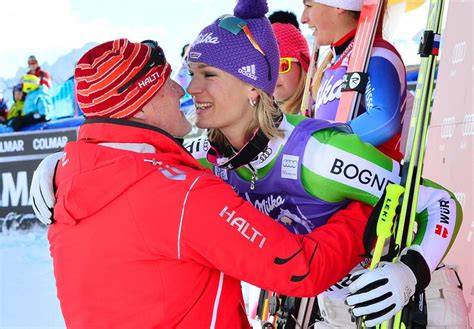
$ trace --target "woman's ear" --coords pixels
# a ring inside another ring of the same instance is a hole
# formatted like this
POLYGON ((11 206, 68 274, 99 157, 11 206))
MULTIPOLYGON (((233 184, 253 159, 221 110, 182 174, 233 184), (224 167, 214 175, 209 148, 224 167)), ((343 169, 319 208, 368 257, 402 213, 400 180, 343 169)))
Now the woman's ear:
POLYGON ((248 94, 249 99, 253 99, 251 100, 257 101, 259 98, 260 97, 259 92, 256 88, 252 86, 249 91, 249 96, 248 94))

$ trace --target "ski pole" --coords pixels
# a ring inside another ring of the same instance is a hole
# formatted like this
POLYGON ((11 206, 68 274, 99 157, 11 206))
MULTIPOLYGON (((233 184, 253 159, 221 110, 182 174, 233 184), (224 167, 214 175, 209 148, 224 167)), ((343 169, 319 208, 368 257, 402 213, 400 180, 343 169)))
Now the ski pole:
MULTIPOLYGON (((406 177, 406 189, 410 188, 410 194, 411 198, 403 198, 407 201, 402 204, 401 215, 406 215, 409 223, 405 224, 405 216, 402 216, 396 237, 396 244, 400 246, 400 250, 412 244, 412 237, 418 193, 420 183, 426 144, 428 128, 430 119, 431 101, 433 97, 434 84, 437 58, 439 50, 441 35, 442 21, 444 9, 444 0, 431 0, 430 3, 427 25, 420 44, 420 48, 421 64, 418 78, 414 105, 409 132, 413 132, 413 136, 408 136, 408 142, 412 144, 409 164, 406 175, 402 174, 402 185, 404 182, 403 178, 406 177), (412 209, 408 214, 407 209, 412 209)), ((397 313, 394 319, 394 328, 399 328, 410 327, 412 323, 406 323, 411 317, 407 314, 408 310, 405 306, 404 310, 397 313)), ((408 150, 409 144, 406 145, 408 150)))
MULTIPOLYGON (((436 67, 436 58, 439 52, 440 35, 444 6, 444 0, 431 0, 426 30, 423 35, 420 45, 421 62, 414 103, 409 130, 406 149, 404 157, 400 184, 405 190, 402 196, 401 208, 396 225, 395 243, 398 254, 392 261, 397 260, 401 251, 412 244, 415 216, 424 157, 430 116, 431 101, 433 96, 434 82, 436 67)), ((392 322, 385 322, 376 328, 410 328, 412 323, 406 307, 395 315, 392 322)))

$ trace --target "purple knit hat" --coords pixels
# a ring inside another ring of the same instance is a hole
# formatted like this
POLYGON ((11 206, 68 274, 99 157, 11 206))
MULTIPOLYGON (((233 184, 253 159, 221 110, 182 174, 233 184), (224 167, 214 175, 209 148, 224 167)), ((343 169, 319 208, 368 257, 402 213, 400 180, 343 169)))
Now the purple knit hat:
POLYGON ((196 39, 190 47, 188 58, 188 62, 200 62, 223 70, 243 81, 272 95, 277 82, 279 67, 279 49, 270 22, 265 16, 268 11, 266 0, 239 0, 234 10, 234 16, 226 15, 221 17, 201 31, 196 39))

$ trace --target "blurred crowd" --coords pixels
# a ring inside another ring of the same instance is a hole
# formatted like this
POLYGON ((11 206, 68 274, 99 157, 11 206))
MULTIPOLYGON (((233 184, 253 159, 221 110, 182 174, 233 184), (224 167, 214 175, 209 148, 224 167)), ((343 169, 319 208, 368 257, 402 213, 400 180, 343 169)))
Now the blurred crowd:
POLYGON ((52 111, 52 99, 51 95, 52 79, 49 73, 41 68, 36 57, 33 55, 28 57, 28 71, 22 76, 20 80, 12 89, 13 104, 9 107, 3 94, 0 90, 0 133, 19 131, 23 126, 47 121, 47 114, 52 111))

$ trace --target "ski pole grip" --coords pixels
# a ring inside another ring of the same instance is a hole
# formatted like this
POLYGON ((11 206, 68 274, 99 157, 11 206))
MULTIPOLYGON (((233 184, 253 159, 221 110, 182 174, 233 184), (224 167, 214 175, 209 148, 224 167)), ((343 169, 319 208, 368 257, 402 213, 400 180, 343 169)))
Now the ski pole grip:
POLYGON ((380 261, 385 241, 388 238, 392 235, 392 231, 394 219, 396 215, 398 204, 399 206, 400 197, 404 192, 404 188, 397 184, 388 184, 385 191, 385 198, 380 211, 377 223, 376 231, 377 239, 376 245, 374 250, 374 254, 371 263, 370 268, 373 269, 380 261))
POLYGON ((393 223, 399 203, 400 197, 404 193, 404 188, 397 184, 388 184, 386 188, 386 193, 384 201, 379 217, 377 224, 377 236, 387 238, 391 236, 392 232, 393 223))

